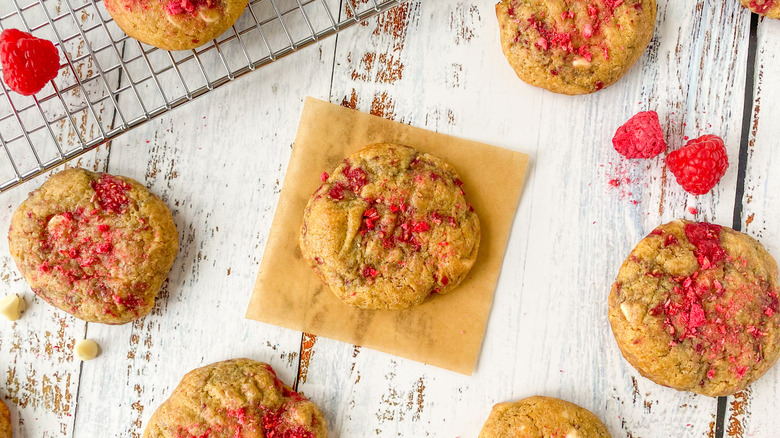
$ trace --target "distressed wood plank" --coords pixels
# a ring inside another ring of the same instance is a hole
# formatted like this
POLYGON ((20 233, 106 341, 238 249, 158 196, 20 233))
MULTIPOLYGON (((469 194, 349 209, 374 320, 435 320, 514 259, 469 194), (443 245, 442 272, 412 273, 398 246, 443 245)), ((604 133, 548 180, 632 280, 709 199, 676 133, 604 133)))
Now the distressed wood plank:
MULTIPOLYGON (((777 146, 777 140, 780 136, 780 127, 777 122, 780 111, 773 103, 780 98, 780 89, 772 77, 780 68, 780 56, 777 52, 775 42, 780 35, 780 21, 760 18, 758 30, 758 39, 754 85, 754 97, 748 145, 744 196, 742 200, 743 208, 741 220, 742 230, 758 239, 777 260, 780 256, 780 219, 777 214, 780 204, 780 176, 777 172, 780 156, 777 146)), ((776 366, 746 390, 729 398, 725 429, 725 437, 732 438, 776 436, 780 423, 775 407, 780 396, 780 369, 776 366)))
POLYGON ((285 382, 294 382, 298 366, 301 333, 243 319, 259 266, 287 164, 305 94, 327 95, 335 40, 331 39, 296 55, 276 62, 241 80, 133 130, 114 144, 109 171, 141 180, 171 208, 179 231, 180 251, 154 313, 134 323, 117 327, 89 324, 87 336, 97 340, 104 352, 97 360, 84 364, 79 397, 79 410, 75 427, 75 436, 140 437, 152 412, 165 400, 187 371, 212 362, 235 357, 247 357, 271 363, 285 382))
MULTIPOLYGON (((3 294, 16 294, 24 298, 28 308, 19 320, 12 322, 3 319, 0 323, 3 327, 0 331, 0 370, 3 376, 0 395, 11 411, 14 436, 57 437, 72 437, 77 404, 78 385, 80 376, 80 362, 73 357, 73 347, 78 340, 83 338, 86 331, 85 323, 49 305, 34 294, 22 277, 10 256, 7 239, 3 237, 0 241, 0 286, 3 290, 3 294)), ((0 228, 7 231, 14 211, 28 195, 28 191, 38 187, 51 175, 66 167, 82 167, 95 171, 104 171, 108 161, 108 148, 103 146, 82 156, 75 161, 31 181, 21 188, 4 193, 0 197, 0 228)))
POLYGON ((711 132, 725 137, 733 163, 738 154, 746 56, 733 48, 746 45, 750 20, 737 4, 706 4, 702 2, 660 2, 657 35, 638 65, 616 85, 592 96, 572 97, 554 95, 522 84, 501 55, 493 4, 474 5, 464 1, 415 2, 364 24, 362 32, 339 37, 331 101, 415 125, 528 152, 532 155, 530 174, 514 225, 478 369, 471 378, 322 338, 313 339, 307 347, 308 365, 299 385, 309 393, 331 394, 324 407, 335 431, 342 436, 476 436, 493 403, 542 394, 568 399, 596 412, 616 436, 713 436, 716 400, 663 388, 643 378, 623 360, 615 344, 606 317, 607 293, 620 264, 637 241, 661 222, 681 216, 693 217, 688 208, 697 208, 696 218, 731 224, 737 174, 735 165, 712 194, 696 198, 685 194, 665 173, 660 159, 634 163, 623 159, 612 150, 610 141, 615 129, 638 110, 655 109, 662 116, 671 150, 684 145, 684 136, 694 137, 711 132))
MULTIPOLYGON (((14 293, 24 297, 29 310, 16 322, 0 321, 4 327, 0 333, 0 370, 4 376, 0 392, 11 413, 14 436, 47 437, 73 437, 81 363, 73 358, 73 346, 86 333, 86 323, 52 307, 36 296, 21 276, 9 254, 7 238, 0 240, 0 283, 4 295, 14 293)), ((35 131, 29 136, 42 162, 56 157, 57 145, 64 153, 81 147, 80 139, 92 139, 113 126, 115 110, 109 100, 97 101, 108 94, 91 57, 74 63, 72 68, 63 68, 55 82, 61 90, 81 80, 84 87, 63 93, 63 99, 42 99, 40 111, 35 107, 21 112, 20 120, 27 132, 43 125, 43 116, 50 120, 69 113, 72 120, 63 119, 53 124, 55 139, 45 130, 35 131), (95 102, 94 111, 78 110, 87 97, 95 102)), ((7 231, 13 213, 30 191, 38 187, 51 175, 64 168, 76 166, 103 172, 108 164, 109 147, 101 146, 71 162, 0 196, 0 228, 7 231)), ((35 35, 59 42, 41 6, 25 10, 25 23, 15 17, 3 21, 3 27, 37 27, 35 35)), ((74 19, 70 17, 61 20, 57 29, 60 38, 67 39, 77 34, 79 27, 90 27, 97 19, 91 7, 79 12, 74 19)), ((24 171, 38 165, 24 140, 10 143, 9 148, 20 170, 24 171)), ((68 40, 59 46, 60 51, 68 54, 69 59, 76 59, 89 52, 85 42, 80 36, 68 40)), ((0 122, 0 132, 5 139, 21 131, 15 119, 0 122)), ((66 4, 60 0, 45 3, 49 16, 56 16, 68 12, 66 4)), ((31 105, 31 99, 12 94, 11 98, 17 110, 31 105)), ((7 17, 14 11, 10 2, 0 6, 0 15, 7 17)), ((105 35, 91 35, 94 44, 104 44, 107 40, 105 35)), ((118 75, 109 73, 104 79, 112 86, 116 86, 118 75)), ((8 178, 8 166, 4 156, 1 165, 3 181, 8 178)), ((41 98, 54 92, 48 85, 37 97, 41 98)), ((10 108, 3 106, 0 110, 4 115, 10 108)), ((76 7, 82 4, 75 0, 71 5, 76 7)), ((9 105, 2 95, 2 105, 9 105)))

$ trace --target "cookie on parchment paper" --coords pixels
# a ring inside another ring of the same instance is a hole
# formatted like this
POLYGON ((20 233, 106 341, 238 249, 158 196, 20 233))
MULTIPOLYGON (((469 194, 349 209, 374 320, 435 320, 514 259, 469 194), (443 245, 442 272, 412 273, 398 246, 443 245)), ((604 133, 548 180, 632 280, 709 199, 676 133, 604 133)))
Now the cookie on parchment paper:
POLYGON ((306 206, 299 239, 303 257, 337 297, 348 304, 365 309, 404 309, 421 303, 432 295, 448 293, 463 281, 476 260, 480 239, 480 221, 465 197, 463 184, 454 168, 441 159, 406 146, 391 144, 376 144, 367 147, 349 157, 329 175, 322 174, 323 184, 316 190, 306 206))

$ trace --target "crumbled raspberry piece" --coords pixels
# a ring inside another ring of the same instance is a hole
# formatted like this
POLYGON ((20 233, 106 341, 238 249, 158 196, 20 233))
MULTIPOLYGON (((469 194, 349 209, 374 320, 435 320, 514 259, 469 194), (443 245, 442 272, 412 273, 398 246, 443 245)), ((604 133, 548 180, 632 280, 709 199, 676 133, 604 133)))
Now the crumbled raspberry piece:
POLYGON ((774 5, 774 0, 751 0, 750 4, 749 2, 750 9, 757 13, 762 14, 766 14, 774 5))
POLYGON ((342 172, 344 176, 348 179, 350 186, 353 192, 358 193, 364 185, 366 185, 368 181, 367 174, 363 169, 359 168, 352 168, 348 165, 346 165, 342 172))
POLYGON ((378 221, 380 217, 376 208, 370 208, 364 212, 363 216, 365 228, 361 231, 365 234, 365 231, 375 228, 376 221, 378 221))
POLYGON ((95 193, 94 198, 103 210, 109 212, 116 214, 122 213, 130 201, 126 194, 131 187, 128 183, 108 174, 103 174, 99 179, 91 182, 91 186, 95 193))
POLYGON ((320 178, 322 182, 326 182, 329 177, 329 174, 326 172, 322 172, 321 176, 320 178))
POLYGON ((672 152, 666 157, 666 162, 677 181, 687 192, 696 195, 702 195, 707 193, 718 183, 725 173, 729 165, 727 153, 723 140, 715 135, 706 135, 697 139, 691 140, 682 148, 672 152))
POLYGON ((217 6, 217 3, 213 0, 170 0, 165 7, 166 12, 171 15, 178 15, 186 13, 189 14, 194 14, 203 8, 213 8, 217 6))
POLYGON ((424 221, 420 221, 422 222, 414 222, 413 225, 413 231, 416 232, 423 232, 427 231, 431 228, 430 227, 428 223, 424 221))
POLYGON ((706 319, 704 311, 700 304, 696 303, 692 303, 689 315, 689 327, 693 328, 697 328, 702 326, 706 323, 706 319))
POLYGON ((720 245, 720 234, 722 227, 718 225, 702 222, 700 223, 689 223, 685 225, 685 232, 687 237, 691 244, 695 247, 694 252, 701 267, 708 270, 713 265, 727 257, 726 250, 720 245))
POLYGON ((47 83, 58 75, 60 61, 59 52, 52 42, 44 39, 37 38, 28 33, 15 29, 6 29, 0 35, 0 63, 2 63, 4 81, 10 89, 20 94, 28 96, 39 92, 47 83))
POLYGON ((369 265, 367 265, 363 268, 362 273, 363 277, 367 278, 371 277, 372 278, 377 276, 379 272, 375 269, 369 265))
POLYGON ((612 141, 616 151, 627 158, 651 158, 656 156, 665 151, 667 147, 659 121, 658 114, 654 111, 639 112, 618 129, 612 141))
POLYGON ((440 281, 442 285, 446 286, 449 282, 449 278, 446 276, 442 276, 441 280, 440 281))
POLYGON ((338 183, 333 186, 332 186, 330 192, 329 190, 329 195, 332 199, 337 201, 339 200, 343 200, 344 196, 343 192, 346 187, 342 184, 338 183))

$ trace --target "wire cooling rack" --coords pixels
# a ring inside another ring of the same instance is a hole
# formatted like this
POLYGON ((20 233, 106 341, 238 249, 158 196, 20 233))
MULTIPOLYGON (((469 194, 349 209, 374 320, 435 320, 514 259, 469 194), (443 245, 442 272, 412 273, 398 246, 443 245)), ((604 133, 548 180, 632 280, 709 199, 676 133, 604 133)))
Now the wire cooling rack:
POLYGON ((190 51, 167 52, 141 43, 125 35, 112 20, 101 0, 0 0, 0 29, 17 28, 54 42, 60 51, 61 65, 58 77, 33 97, 26 97, 10 91, 3 82, 0 99, 0 192, 5 191, 110 140, 127 131, 239 77, 352 25, 400 4, 406 0, 251 0, 238 22, 223 35, 206 45, 190 51))

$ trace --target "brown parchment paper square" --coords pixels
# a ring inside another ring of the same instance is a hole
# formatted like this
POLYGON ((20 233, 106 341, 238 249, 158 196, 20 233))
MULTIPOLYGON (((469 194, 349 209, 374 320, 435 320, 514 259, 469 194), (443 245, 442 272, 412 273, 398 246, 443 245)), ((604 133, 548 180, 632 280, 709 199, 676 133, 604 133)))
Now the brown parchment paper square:
POLYGON ((252 319, 382 351, 469 375, 473 372, 479 353, 512 222, 524 179, 528 158, 526 154, 420 129, 307 97, 275 215, 246 317, 252 319), (303 212, 309 198, 321 183, 320 176, 323 171, 331 172, 349 155, 367 145, 380 142, 405 144, 440 157, 455 167, 466 188, 467 196, 480 218, 482 236, 477 261, 468 276, 458 288, 412 309, 401 311, 371 311, 354 308, 339 301, 321 281, 302 258, 298 238, 303 212))

